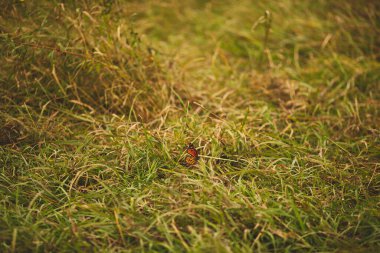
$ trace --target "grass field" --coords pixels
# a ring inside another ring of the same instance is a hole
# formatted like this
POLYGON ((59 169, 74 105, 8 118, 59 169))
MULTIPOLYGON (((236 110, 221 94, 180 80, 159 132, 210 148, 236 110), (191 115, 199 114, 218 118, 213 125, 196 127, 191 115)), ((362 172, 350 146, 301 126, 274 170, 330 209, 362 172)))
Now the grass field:
POLYGON ((0 252, 376 252, 380 247, 380 7, 379 1, 331 1, 327 0, 289 1, 232 1, 173 0, 157 1, 34 1, 0 1, 0 252), (195 167, 181 166, 187 143, 194 143, 201 157, 195 167))

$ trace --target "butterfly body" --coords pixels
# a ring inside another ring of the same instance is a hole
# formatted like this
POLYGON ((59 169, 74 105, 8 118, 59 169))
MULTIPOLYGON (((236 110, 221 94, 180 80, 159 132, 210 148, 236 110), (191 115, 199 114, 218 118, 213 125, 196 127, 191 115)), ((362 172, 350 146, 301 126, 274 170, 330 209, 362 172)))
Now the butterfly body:
POLYGON ((195 165, 199 159, 199 156, 198 151, 197 151, 192 143, 191 143, 186 147, 186 151, 187 155, 182 163, 185 166, 189 167, 195 165))

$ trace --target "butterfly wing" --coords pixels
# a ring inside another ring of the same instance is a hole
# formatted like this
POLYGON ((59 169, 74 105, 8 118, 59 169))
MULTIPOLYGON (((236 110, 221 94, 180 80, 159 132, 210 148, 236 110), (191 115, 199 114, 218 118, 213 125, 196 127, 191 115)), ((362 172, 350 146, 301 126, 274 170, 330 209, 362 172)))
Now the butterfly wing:
POLYGON ((186 151, 189 155, 197 159, 198 159, 198 152, 193 145, 194 144, 189 144, 186 151))
POLYGON ((185 158, 181 164, 187 167, 189 167, 195 165, 199 159, 199 156, 198 151, 197 151, 192 143, 190 143, 186 148, 186 152, 187 154, 185 158))
POLYGON ((196 158, 191 156, 187 156, 185 159, 186 166, 192 166, 196 164, 197 163, 197 159, 196 158))

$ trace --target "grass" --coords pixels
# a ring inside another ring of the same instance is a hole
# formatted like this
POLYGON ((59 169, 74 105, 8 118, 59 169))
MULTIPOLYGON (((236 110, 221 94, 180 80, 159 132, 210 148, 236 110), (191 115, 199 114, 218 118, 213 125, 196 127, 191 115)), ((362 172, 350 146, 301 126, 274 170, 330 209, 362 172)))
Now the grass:
POLYGON ((338 252, 375 252, 380 247, 379 192, 380 139, 379 130, 380 121, 379 4, 375 1, 282 1, 179 1, 66 1, 4 1, 0 6, 0 252, 338 252), (191 141, 197 147, 202 158, 195 167, 187 168, 180 165, 185 145, 191 141))

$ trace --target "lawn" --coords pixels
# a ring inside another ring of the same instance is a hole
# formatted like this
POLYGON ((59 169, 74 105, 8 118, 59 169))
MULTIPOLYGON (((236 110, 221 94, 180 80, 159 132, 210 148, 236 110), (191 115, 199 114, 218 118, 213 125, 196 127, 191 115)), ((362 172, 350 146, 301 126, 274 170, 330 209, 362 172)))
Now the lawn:
POLYGON ((378 252, 380 245, 380 6, 378 1, 283 0, 279 1, 222 0, 90 1, 9 1, 0 1, 0 252, 316 252, 378 252), (194 166, 183 166, 188 143, 194 144, 200 158, 194 166))

